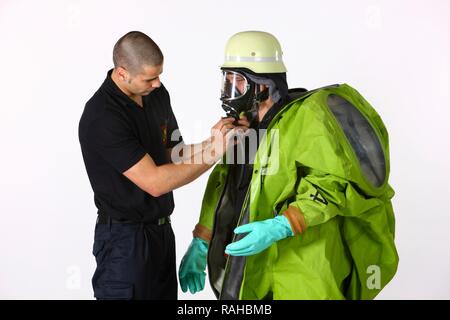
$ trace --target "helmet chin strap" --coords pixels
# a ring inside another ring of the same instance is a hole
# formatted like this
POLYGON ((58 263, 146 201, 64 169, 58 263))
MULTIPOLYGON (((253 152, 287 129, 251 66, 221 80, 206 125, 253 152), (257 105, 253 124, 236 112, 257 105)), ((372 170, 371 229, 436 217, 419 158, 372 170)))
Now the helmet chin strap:
POLYGON ((251 124, 257 119, 259 108, 260 103, 261 103, 265 101, 269 98, 269 90, 267 86, 265 89, 261 90, 260 89, 259 85, 256 85, 256 92, 253 98, 252 106, 250 110, 248 110, 245 114, 250 124, 251 124))

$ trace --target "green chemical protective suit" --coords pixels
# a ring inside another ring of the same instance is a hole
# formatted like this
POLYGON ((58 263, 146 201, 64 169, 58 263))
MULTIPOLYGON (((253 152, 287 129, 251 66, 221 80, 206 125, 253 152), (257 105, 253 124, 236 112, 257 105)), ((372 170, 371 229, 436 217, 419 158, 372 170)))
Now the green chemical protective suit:
POLYGON ((211 286, 219 299, 373 299, 395 274, 399 261, 394 242, 395 223, 391 200, 395 191, 388 185, 389 169, 389 155, 388 134, 379 115, 359 93, 347 84, 326 87, 305 93, 286 104, 271 121, 256 153, 251 180, 240 216, 236 216, 229 200, 236 191, 229 173, 230 165, 222 163, 216 165, 209 178, 202 204, 200 219, 194 234, 210 233, 208 252, 208 270, 211 286), (285 215, 293 227, 294 235, 273 243, 269 248, 257 254, 244 257, 225 255, 225 247, 238 239, 232 230, 239 225, 273 218, 279 215, 285 215))

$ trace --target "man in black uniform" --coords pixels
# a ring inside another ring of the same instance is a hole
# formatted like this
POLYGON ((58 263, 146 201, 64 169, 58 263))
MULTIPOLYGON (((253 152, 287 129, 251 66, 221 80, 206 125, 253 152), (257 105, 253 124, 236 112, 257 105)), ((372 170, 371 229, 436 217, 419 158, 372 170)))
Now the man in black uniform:
MULTIPOLYGON (((183 141, 180 135, 178 141, 171 141, 172 134, 179 128, 171 107, 169 94, 160 81, 160 75, 163 69, 163 54, 155 42, 145 34, 133 30, 120 38, 114 47, 113 53, 114 69, 109 71, 103 84, 87 103, 79 123, 79 138, 86 168, 94 194, 94 199, 98 212, 93 251, 98 266, 92 280, 95 298, 100 299, 177 299, 177 287, 175 257, 175 241, 169 218, 174 208, 172 190, 192 181, 210 168, 224 153, 236 130, 232 118, 221 119, 212 129, 213 135, 195 147, 182 145, 181 163, 172 163, 170 155, 173 147, 183 141)), ((242 119, 239 124, 245 127, 249 123, 242 119)))

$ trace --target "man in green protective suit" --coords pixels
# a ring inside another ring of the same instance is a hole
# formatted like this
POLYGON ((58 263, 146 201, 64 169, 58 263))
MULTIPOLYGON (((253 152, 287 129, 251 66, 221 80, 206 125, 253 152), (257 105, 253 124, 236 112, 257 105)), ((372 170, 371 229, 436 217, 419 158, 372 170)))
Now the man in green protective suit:
POLYGON ((194 293, 204 289, 206 264, 212 288, 218 299, 373 299, 393 277, 397 269, 398 257, 394 242, 395 224, 391 200, 395 191, 388 185, 389 167, 388 133, 379 115, 357 91, 346 84, 329 86, 310 91, 288 89, 280 44, 274 36, 266 32, 249 31, 235 34, 228 41, 225 52, 225 61, 221 68, 223 73, 222 104, 228 116, 247 117, 251 125, 247 135, 214 169, 209 178, 202 205, 199 221, 193 232, 194 238, 181 262, 179 276, 182 290, 194 293))

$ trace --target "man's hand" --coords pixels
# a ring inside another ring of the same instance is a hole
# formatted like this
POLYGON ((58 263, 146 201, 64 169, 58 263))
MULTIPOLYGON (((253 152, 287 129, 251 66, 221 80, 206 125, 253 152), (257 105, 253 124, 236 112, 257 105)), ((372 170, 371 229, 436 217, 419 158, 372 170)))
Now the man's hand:
MULTIPOLYGON (((246 116, 241 114, 240 119, 237 120, 237 124, 245 131, 250 127, 250 124, 246 116)), ((236 122, 235 123, 236 125, 236 122)))
POLYGON ((227 118, 223 118, 218 121, 211 129, 211 137, 213 137, 219 134, 224 136, 231 130, 236 126, 233 125, 234 119, 235 118, 229 117, 227 118))
POLYGON ((181 262, 179 269, 179 275, 180 285, 183 292, 187 292, 188 289, 193 294, 200 291, 204 288, 206 274, 205 271, 207 263, 207 258, 208 244, 205 240, 195 237, 192 241, 188 249, 181 262))
POLYGON ((294 234, 287 218, 283 215, 279 215, 274 218, 250 223, 237 227, 234 231, 235 234, 248 233, 245 237, 238 241, 230 244, 226 247, 225 253, 234 256, 247 256, 259 253, 271 246, 274 242, 279 241, 289 236, 293 236, 294 234))
POLYGON ((237 121, 238 126, 235 125, 235 119, 230 117, 228 118, 223 118, 212 127, 211 132, 211 137, 209 138, 209 142, 211 147, 209 151, 209 157, 207 157, 206 162, 212 161, 214 162, 221 158, 226 151, 227 151, 229 147, 234 145, 239 142, 239 137, 243 136, 245 132, 249 126, 249 122, 244 116, 237 121))

